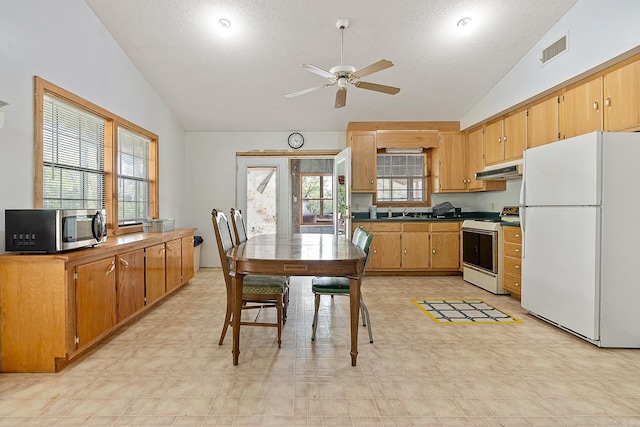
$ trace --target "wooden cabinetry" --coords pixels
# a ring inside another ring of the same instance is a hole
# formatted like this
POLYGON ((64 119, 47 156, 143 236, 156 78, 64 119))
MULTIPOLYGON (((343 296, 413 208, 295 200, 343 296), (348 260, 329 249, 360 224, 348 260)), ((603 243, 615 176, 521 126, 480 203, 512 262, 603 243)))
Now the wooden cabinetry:
POLYGON ((353 228, 361 226, 373 234, 370 250, 367 271, 394 272, 449 271, 458 271, 460 267, 460 222, 386 222, 370 222, 354 223, 353 228))
POLYGON ((557 93, 552 96, 544 99, 530 106, 527 111, 527 149, 557 141, 560 137, 559 124, 559 107, 560 97, 557 93))
POLYGON ((468 192, 506 190, 506 181, 484 181, 475 179, 475 173, 480 171, 484 168, 483 151, 483 129, 480 128, 466 135, 460 132, 440 132, 440 147, 433 151, 432 159, 433 163, 432 171, 433 177, 433 192, 468 192))
MULTIPOLYGON (((190 278, 193 274, 180 271, 183 266, 193 265, 193 229, 178 229, 167 233, 137 233, 110 237, 106 243, 94 248, 52 255, 32 255, 6 254, 0 255, 0 359, 2 372, 56 372, 85 353, 120 327, 146 310, 143 297, 146 283, 148 295, 155 293, 156 301, 164 295, 164 280, 155 281, 149 276, 144 281, 144 272, 158 269, 151 260, 146 266, 143 254, 158 254, 159 248, 170 242, 191 242, 191 252, 186 248, 189 259, 182 263, 180 249, 177 253, 178 275, 190 278), (156 284, 160 291, 154 291, 156 284)), ((178 286, 185 284, 188 279, 181 280, 178 286)))
POLYGON ((352 150, 351 154, 352 158, 352 192, 375 192, 376 186, 376 131, 353 131, 348 133, 347 142, 352 150))
POLYGON ((562 118, 562 138, 569 138, 594 131, 603 129, 603 115, 602 111, 603 103, 602 97, 603 89, 603 81, 602 77, 598 77, 582 83, 576 86, 570 87, 565 90, 561 98, 562 118))
POLYGON ((143 248, 138 250, 122 254, 117 256, 116 266, 117 274, 116 292, 117 300, 117 321, 120 322, 142 309, 145 303, 145 252, 143 248))
POLYGON ((449 191, 462 192, 467 191, 467 182, 468 178, 467 167, 466 138, 463 132, 441 132, 439 135, 439 147, 437 151, 437 168, 438 186, 433 190, 437 192, 445 192, 449 191))
POLYGON ((165 242, 157 245, 145 248, 145 278, 146 294, 145 301, 147 305, 152 303, 162 297, 166 291, 166 282, 165 273, 166 269, 165 256, 165 242))
POLYGON ((631 131, 640 129, 640 60, 636 56, 632 62, 626 62, 611 71, 604 74, 604 129, 607 131, 631 131))
POLYGON ((114 257, 109 257, 101 260, 77 266, 75 270, 76 300, 76 326, 77 330, 76 341, 78 346, 86 345, 113 327, 116 323, 116 262, 114 257))
POLYGON ((181 239, 175 239, 165 243, 166 250, 165 255, 166 281, 166 291, 170 292, 181 284, 182 274, 182 243, 181 239))
POLYGON ((522 153, 526 147, 527 135, 527 119, 525 110, 521 110, 510 114, 499 120, 485 125, 484 144, 484 159, 486 165, 491 165, 522 158, 522 153))
POLYGON ((521 270, 522 264, 521 260, 522 248, 522 235, 520 227, 510 226, 503 226, 503 288, 511 293, 513 297, 520 298, 521 294, 521 270))

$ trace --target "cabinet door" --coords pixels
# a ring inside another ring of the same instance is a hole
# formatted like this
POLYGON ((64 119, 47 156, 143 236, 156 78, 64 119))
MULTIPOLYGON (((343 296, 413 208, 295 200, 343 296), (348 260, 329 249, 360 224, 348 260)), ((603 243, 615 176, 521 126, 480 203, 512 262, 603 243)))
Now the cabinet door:
POLYGON ((352 191, 357 192, 374 192, 376 187, 376 135, 375 131, 358 131, 356 132, 351 132, 349 136, 349 142, 352 149, 352 191))
POLYGON ((425 232, 404 232, 402 235, 402 269, 429 269, 429 233, 425 232))
POLYGON ((568 90, 562 95, 563 137, 568 138, 603 129, 602 96, 602 76, 568 90))
POLYGON ((503 137, 503 121, 499 120, 485 126, 484 145, 484 154, 485 164, 489 165, 499 163, 504 160, 504 155, 502 139, 503 137))
POLYGON ((181 262, 182 256, 181 239, 175 239, 165 243, 166 247, 165 259, 166 265, 166 290, 168 292, 178 287, 182 282, 182 269, 181 262))
POLYGON ((604 126, 606 131, 621 131, 640 126, 640 59, 604 75, 604 93, 605 97, 604 118, 604 126))
POLYGON ((466 168, 466 145, 464 133, 459 132, 440 132, 439 137, 439 153, 440 157, 439 161, 440 185, 439 191, 464 191, 466 188, 466 181, 467 177, 466 168))
POLYGON ((156 300, 164 295, 166 291, 165 284, 165 254, 166 250, 164 242, 162 243, 151 247, 145 248, 145 266, 146 278, 145 282, 146 294, 146 304, 149 304, 156 300))
POLYGON ((144 254, 144 249, 134 251, 116 256, 117 281, 116 289, 117 301, 117 321, 120 322, 140 310, 144 307, 145 277, 144 254))
POLYGON ((367 270, 387 270, 391 269, 398 270, 401 266, 401 240, 400 233, 374 233, 370 247, 369 258, 367 266, 367 270))
POLYGON ((483 181, 477 180, 475 178, 475 173, 480 171, 484 168, 483 153, 483 129, 479 129, 469 133, 467 143, 467 174, 468 190, 479 190, 483 189, 483 181))
POLYGON ((80 348, 111 328, 116 324, 116 261, 114 257, 101 260, 76 267, 76 306, 78 345, 80 348))
POLYGON ((527 129, 526 128, 527 119, 525 110, 508 116, 503 120, 504 132, 503 138, 504 152, 504 160, 507 161, 521 159, 526 146, 527 129))
POLYGON ((182 248, 181 254, 182 262, 182 278, 181 282, 185 282, 193 278, 194 274, 194 240, 193 236, 187 236, 182 238, 181 246, 182 248))
POLYGON ((527 128, 527 149, 557 141, 559 138, 559 112, 558 95, 532 106, 528 109, 527 128))
POLYGON ((433 232, 430 234, 431 250, 431 269, 440 269, 457 270, 460 266, 460 236, 459 232, 433 232))

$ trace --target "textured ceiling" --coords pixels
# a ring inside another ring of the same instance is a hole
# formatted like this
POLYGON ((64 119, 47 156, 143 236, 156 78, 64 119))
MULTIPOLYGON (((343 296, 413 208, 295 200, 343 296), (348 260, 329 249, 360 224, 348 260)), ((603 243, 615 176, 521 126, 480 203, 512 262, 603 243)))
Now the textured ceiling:
POLYGON ((188 131, 344 131, 350 121, 458 121, 504 76, 578 0, 290 0, 85 0, 132 61, 188 131), (340 64, 340 32, 334 25, 339 17, 349 18, 351 24, 344 32, 344 62, 358 69, 384 58, 392 61, 396 66, 362 78, 366 81, 400 87, 401 91, 393 96, 349 86, 346 108, 333 108, 336 87, 325 88, 293 98, 285 98, 285 94, 324 84, 327 79, 299 68, 300 64, 309 63, 325 69, 340 64), (215 22, 225 17, 233 23, 229 34, 221 36, 215 22), (467 34, 462 34, 455 24, 466 15, 474 18, 467 34))

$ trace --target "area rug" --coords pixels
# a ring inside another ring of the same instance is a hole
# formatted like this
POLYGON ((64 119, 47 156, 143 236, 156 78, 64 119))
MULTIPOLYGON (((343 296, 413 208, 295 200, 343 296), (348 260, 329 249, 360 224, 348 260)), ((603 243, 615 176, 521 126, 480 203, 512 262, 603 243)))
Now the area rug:
POLYGON ((445 300, 441 299, 435 299, 433 300, 412 300, 413 303, 425 313, 435 322, 439 324, 509 324, 522 323, 522 321, 478 299, 449 299, 445 300))

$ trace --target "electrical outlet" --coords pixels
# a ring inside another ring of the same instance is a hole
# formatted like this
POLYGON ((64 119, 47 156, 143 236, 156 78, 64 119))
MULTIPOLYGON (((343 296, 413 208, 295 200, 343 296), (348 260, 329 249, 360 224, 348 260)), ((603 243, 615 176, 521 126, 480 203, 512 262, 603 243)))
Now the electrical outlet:
POLYGON ((492 201, 491 205, 491 209, 492 211, 495 210, 495 205, 492 201))
POLYGON ((357 202, 355 205, 355 211, 359 212, 360 210, 360 206, 357 202))

